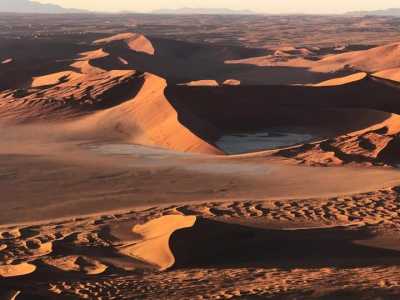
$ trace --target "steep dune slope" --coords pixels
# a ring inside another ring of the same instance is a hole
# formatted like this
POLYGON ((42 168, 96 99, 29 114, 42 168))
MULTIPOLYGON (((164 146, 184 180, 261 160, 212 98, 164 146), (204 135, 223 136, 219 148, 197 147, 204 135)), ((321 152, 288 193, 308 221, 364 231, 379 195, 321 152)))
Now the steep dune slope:
POLYGON ((399 136, 400 130, 400 123, 398 99, 399 87, 390 81, 368 76, 364 72, 345 78, 340 78, 314 86, 267 86, 203 87, 173 86, 168 87, 167 92, 168 97, 178 112, 188 108, 200 118, 216 126, 222 134, 260 130, 276 126, 297 126, 306 127, 308 132, 314 132, 328 139, 322 142, 270 153, 275 156, 293 159, 297 162, 313 165, 334 165, 347 163, 390 164, 397 163, 396 153, 400 150, 399 136))
POLYGON ((341 85, 316 87, 310 86, 234 86, 209 87, 168 86, 166 93, 168 98, 178 111, 188 108, 199 117, 210 122, 223 131, 252 130, 264 127, 284 125, 309 125, 328 126, 338 132, 359 130, 374 124, 385 119, 387 114, 375 114, 375 121, 370 113, 363 115, 362 109, 370 109, 396 113, 400 113, 397 98, 400 89, 389 82, 371 77, 365 76, 358 80, 341 85), (354 112, 347 109, 361 109, 355 119, 354 112))
POLYGON ((194 131, 191 131, 181 124, 176 111, 166 98, 164 92, 167 85, 164 79, 150 74, 144 74, 144 83, 137 95, 132 99, 112 108, 97 113, 79 120, 69 126, 79 131, 89 132, 104 138, 116 138, 135 143, 158 146, 175 150, 217 154, 221 152, 197 136, 193 132, 197 133, 205 139, 210 135, 214 134, 215 129, 197 118, 188 111, 182 112, 194 131))
MULTIPOLYGON (((158 146, 175 150, 217 154, 222 152, 212 145, 224 134, 235 131, 258 130, 274 126, 305 126, 313 130, 323 132, 322 136, 333 138, 351 132, 367 132, 377 124, 381 124, 400 112, 397 97, 400 89, 395 82, 362 72, 332 79, 311 85, 246 85, 250 82, 240 80, 241 85, 219 85, 222 79, 238 78, 231 74, 263 74, 264 68, 242 69, 224 63, 230 59, 260 53, 260 49, 246 49, 235 47, 212 46, 147 37, 133 33, 125 33, 97 40, 92 44, 99 49, 78 53, 67 68, 46 75, 36 76, 19 89, 0 92, 0 116, 3 123, 20 123, 63 120, 67 136, 122 140, 134 143, 158 146), (172 83, 183 79, 190 83, 185 86, 172 83), (209 73, 216 77, 204 77, 209 73), (160 73, 167 77, 159 77, 160 73)), ((352 61, 368 69, 378 68, 378 60, 370 60, 371 55, 381 55, 383 66, 396 64, 397 43, 387 46, 329 56, 317 61, 310 61, 308 68, 328 66, 326 70, 317 70, 322 74, 332 66, 345 65, 352 61)), ((304 61, 312 53, 300 51, 304 61)), ((393 134, 398 134, 393 125, 389 131, 393 134)), ((296 54, 290 49, 286 51, 289 56, 296 54)), ((289 68, 290 73, 299 68, 289 68)))

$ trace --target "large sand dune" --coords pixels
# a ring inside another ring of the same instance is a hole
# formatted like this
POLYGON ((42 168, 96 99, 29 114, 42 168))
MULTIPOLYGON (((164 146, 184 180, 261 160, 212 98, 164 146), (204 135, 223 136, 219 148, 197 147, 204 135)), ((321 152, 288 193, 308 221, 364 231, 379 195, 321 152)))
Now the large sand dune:
POLYGON ((202 288, 209 299, 226 299, 245 297, 289 297, 284 299, 325 299, 317 297, 337 297, 335 286, 348 288, 357 295, 373 296, 379 284, 380 295, 399 291, 399 265, 397 234, 399 226, 399 184, 400 118, 397 43, 358 51, 334 50, 340 54, 326 54, 325 50, 287 46, 272 50, 181 41, 133 33, 103 34, 88 37, 66 50, 50 49, 47 64, 35 59, 30 67, 25 65, 26 57, 22 54, 0 67, 9 72, 10 76, 0 75, 0 110, 0 299, 72 298, 107 299, 195 299, 202 288), (276 127, 293 128, 313 139, 268 150, 227 156, 217 142, 224 136, 235 133, 238 139, 254 132, 267 139, 276 127))

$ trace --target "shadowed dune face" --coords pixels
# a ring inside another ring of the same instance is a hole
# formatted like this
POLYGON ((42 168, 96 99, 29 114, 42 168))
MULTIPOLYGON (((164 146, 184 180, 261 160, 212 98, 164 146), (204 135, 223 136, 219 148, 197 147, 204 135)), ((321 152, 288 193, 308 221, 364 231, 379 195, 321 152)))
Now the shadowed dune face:
POLYGON ((212 154, 220 154, 221 152, 211 144, 196 135, 197 131, 203 132, 202 136, 206 135, 213 131, 213 127, 192 115, 189 110, 184 112, 185 116, 189 119, 192 127, 198 129, 195 131, 191 131, 180 122, 176 111, 166 98, 164 92, 166 85, 165 80, 154 75, 146 74, 144 79, 144 83, 137 95, 129 101, 117 106, 101 111, 70 124, 72 129, 77 131, 79 135, 83 131, 93 136, 114 137, 114 138, 140 144, 162 147, 187 152, 196 152, 212 154))
POLYGON ((374 234, 365 229, 338 228, 316 229, 280 230, 267 230, 199 218, 192 227, 175 231, 170 240, 170 248, 175 257, 174 268, 189 268, 213 266, 223 267, 238 266, 294 268, 348 267, 354 267, 384 262, 389 259, 395 259, 399 264, 398 251, 379 248, 379 244, 374 247, 373 241, 369 246, 362 245, 363 241, 373 239, 374 234))
MULTIPOLYGON (((279 84, 314 83, 335 77, 333 74, 311 71, 304 67, 290 66, 263 66, 231 64, 225 63, 232 60, 252 57, 270 52, 266 49, 200 44, 156 38, 149 38, 141 37, 144 41, 137 47, 127 47, 132 38, 136 39, 140 35, 128 34, 123 34, 100 40, 104 50, 111 55, 93 61, 94 66, 104 69, 132 69, 146 71, 167 79, 169 83, 181 83, 205 80, 215 80, 220 83, 233 79, 246 84, 279 84), (148 47, 155 51, 147 51, 148 47)), ((336 74, 349 74, 348 70, 339 70, 336 74)))
POLYGON ((377 81, 373 78, 365 78, 345 85, 321 87, 289 86, 256 86, 202 87, 168 86, 166 90, 167 97, 177 111, 181 122, 191 128, 185 121, 184 113, 180 114, 179 112, 187 109, 200 118, 212 124, 223 133, 239 131, 256 130, 276 126, 307 126, 313 128, 327 129, 330 133, 336 135, 354 131, 359 131, 383 122, 391 117, 390 112, 398 112, 396 96, 399 88, 377 81))

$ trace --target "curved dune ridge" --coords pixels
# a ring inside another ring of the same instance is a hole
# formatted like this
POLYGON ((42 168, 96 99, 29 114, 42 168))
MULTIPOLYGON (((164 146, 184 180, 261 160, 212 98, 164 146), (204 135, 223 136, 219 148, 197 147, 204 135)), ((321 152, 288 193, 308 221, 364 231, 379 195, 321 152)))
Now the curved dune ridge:
POLYGON ((142 225, 136 225, 132 228, 133 233, 137 234, 141 237, 132 245, 126 246, 120 248, 120 253, 139 259, 162 270, 168 269, 173 266, 175 262, 175 258, 170 248, 170 239, 173 233, 181 229, 194 226, 197 217, 193 216, 171 215, 149 221, 149 222, 142 225))
POLYGON ((336 78, 325 81, 315 84, 311 84, 310 86, 320 87, 329 86, 337 86, 351 83, 357 81, 361 80, 367 77, 367 73, 363 72, 359 72, 359 73, 352 74, 347 76, 336 78))
POLYGON ((155 54, 155 50, 151 42, 148 38, 141 34, 131 33, 122 33, 107 38, 101 39, 94 41, 94 45, 104 45, 109 44, 113 42, 119 41, 123 41, 128 47, 130 49, 137 52, 141 52, 146 54, 153 55, 155 54))
MULTIPOLYGON (((165 80, 157 76, 145 73, 143 85, 137 95, 132 99, 117 106, 94 114, 71 123, 68 128, 73 130, 82 131, 109 138, 112 137, 123 139, 129 142, 162 147, 181 151, 217 154, 221 153, 218 149, 200 138, 180 123, 177 112, 166 98, 164 91, 167 85, 165 80)), ((198 123, 200 128, 207 128, 201 121, 192 116, 189 121, 195 128, 198 123)), ((187 111, 186 117, 190 117, 190 111, 187 111)))
POLYGON ((75 59, 73 63, 70 66, 75 69, 77 69, 80 73, 87 74, 93 74, 105 72, 105 70, 98 67, 93 66, 92 63, 94 60, 103 58, 108 56, 111 55, 103 50, 105 49, 98 49, 93 51, 83 52, 78 54, 79 58, 75 59))

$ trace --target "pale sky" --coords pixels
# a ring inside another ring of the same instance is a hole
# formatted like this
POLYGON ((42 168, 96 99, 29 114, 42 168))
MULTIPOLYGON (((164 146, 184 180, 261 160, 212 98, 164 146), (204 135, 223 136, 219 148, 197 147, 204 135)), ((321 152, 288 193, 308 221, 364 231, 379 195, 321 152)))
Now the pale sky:
POLYGON ((184 7, 203 8, 219 8, 242 9, 249 9, 257 12, 268 13, 339 13, 357 10, 375 10, 389 8, 400 8, 400 0, 34 0, 38 2, 57 4, 69 8, 78 8, 96 11, 117 12, 115 11, 127 10, 141 12, 147 12, 155 9, 164 8, 180 8, 184 7))

